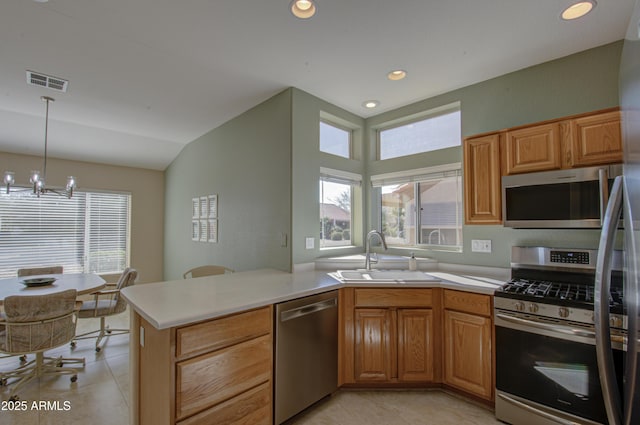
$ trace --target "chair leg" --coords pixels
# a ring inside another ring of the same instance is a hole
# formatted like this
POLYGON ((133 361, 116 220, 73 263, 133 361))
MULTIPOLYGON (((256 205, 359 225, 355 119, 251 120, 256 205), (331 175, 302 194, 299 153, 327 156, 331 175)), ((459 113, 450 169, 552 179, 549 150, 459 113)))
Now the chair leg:
POLYGON ((47 375, 71 375, 70 382, 76 382, 79 369, 67 367, 62 367, 63 363, 75 363, 82 364, 83 368, 85 364, 85 358, 72 359, 68 359, 60 357, 45 357, 43 352, 36 353, 36 359, 19 368, 18 367, 20 380, 16 382, 11 391, 8 400, 15 401, 19 399, 17 394, 19 390, 34 379, 40 378, 47 375))
POLYGON ((100 328, 96 330, 77 335, 71 343, 72 349, 76 345, 75 341, 79 340, 84 339, 96 338, 95 349, 96 352, 100 352, 102 348, 101 343, 108 337, 113 335, 117 335, 129 333, 129 329, 111 329, 106 323, 106 317, 102 316, 104 317, 100 317, 100 328))

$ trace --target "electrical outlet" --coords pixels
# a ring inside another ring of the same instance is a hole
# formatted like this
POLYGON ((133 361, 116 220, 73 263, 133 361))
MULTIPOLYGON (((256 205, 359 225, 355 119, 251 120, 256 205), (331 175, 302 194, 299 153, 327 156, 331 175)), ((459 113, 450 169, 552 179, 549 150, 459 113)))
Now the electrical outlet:
POLYGON ((308 249, 314 249, 315 241, 314 237, 306 237, 305 240, 305 248, 308 249))
POLYGON ((492 251, 491 244, 492 240, 474 240, 476 239, 472 240, 471 248, 472 252, 476 252, 491 253, 492 251))

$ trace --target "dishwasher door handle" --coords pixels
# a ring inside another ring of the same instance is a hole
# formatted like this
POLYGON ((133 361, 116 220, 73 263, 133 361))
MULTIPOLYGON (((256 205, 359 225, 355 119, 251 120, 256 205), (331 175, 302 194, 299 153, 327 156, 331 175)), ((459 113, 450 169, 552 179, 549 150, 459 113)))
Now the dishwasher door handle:
POLYGON ((283 311, 280 315, 280 322, 284 322, 308 315, 316 313, 327 309, 337 307, 337 298, 330 298, 332 299, 325 300, 315 303, 306 305, 296 308, 289 310, 283 311))

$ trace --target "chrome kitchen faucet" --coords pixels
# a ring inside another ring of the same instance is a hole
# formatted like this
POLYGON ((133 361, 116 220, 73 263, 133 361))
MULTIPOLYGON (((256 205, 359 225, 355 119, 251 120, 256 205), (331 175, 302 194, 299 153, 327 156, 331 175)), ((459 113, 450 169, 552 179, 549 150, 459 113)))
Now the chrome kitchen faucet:
POLYGON ((365 269, 367 270, 371 270, 371 263, 378 263, 377 254, 373 260, 371 257, 370 246, 372 237, 377 235, 386 251, 387 249, 387 245, 385 239, 384 234, 376 230, 372 230, 367 234, 366 241, 366 246, 365 269))

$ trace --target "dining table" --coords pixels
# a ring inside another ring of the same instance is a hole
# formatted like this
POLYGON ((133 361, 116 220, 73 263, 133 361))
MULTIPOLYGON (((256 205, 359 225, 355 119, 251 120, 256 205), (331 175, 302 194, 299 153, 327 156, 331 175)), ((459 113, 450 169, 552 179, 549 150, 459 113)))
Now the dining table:
POLYGON ((44 295, 71 289, 75 289, 79 295, 88 294, 104 288, 106 285, 105 279, 94 273, 67 273, 63 274, 52 274, 29 276, 5 278, 0 280, 0 303, 1 305, 6 297, 14 295, 44 295), (47 280, 52 280, 52 282, 47 284, 47 280))

